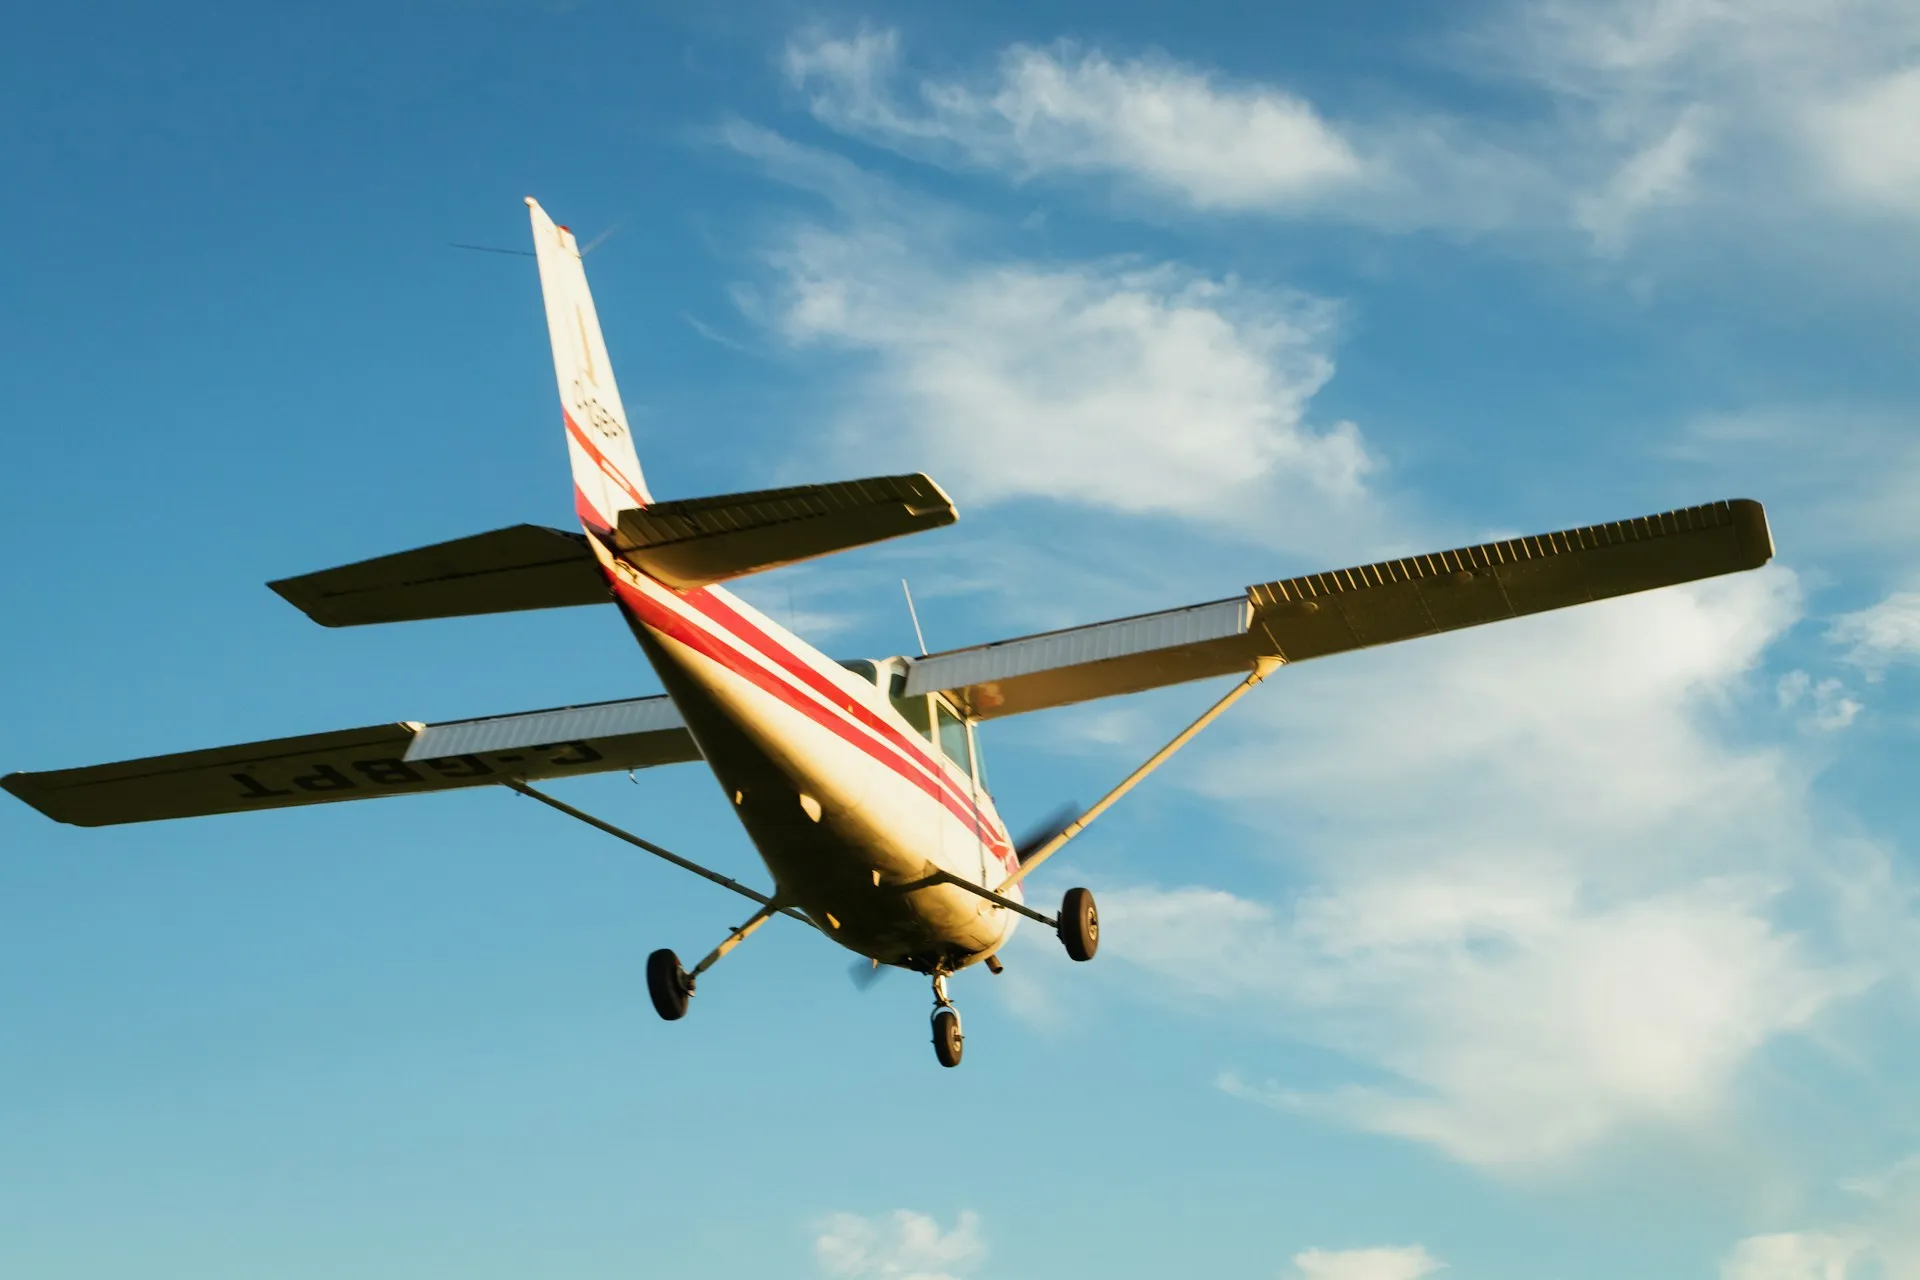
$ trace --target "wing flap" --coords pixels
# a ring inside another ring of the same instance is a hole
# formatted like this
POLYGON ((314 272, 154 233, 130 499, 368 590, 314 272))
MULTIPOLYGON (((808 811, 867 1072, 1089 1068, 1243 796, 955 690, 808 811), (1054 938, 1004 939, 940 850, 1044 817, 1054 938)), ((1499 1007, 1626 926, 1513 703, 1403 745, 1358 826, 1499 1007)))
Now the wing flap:
POLYGON ((523 524, 268 583, 269 587, 321 625, 336 627, 606 603, 609 589, 582 535, 534 525, 523 524))
POLYGON ((950 499, 927 475, 916 473, 658 503, 620 512, 616 546, 622 557, 656 579, 678 589, 690 589, 953 523, 958 515, 950 499))
POLYGON ((54 820, 81 826, 98 826, 430 792, 516 780, 534 780, 649 767, 701 758, 669 698, 656 697, 440 724, 403 722, 47 772, 9 774, 0 785, 54 820))
POLYGON ((905 692, 909 697, 940 690, 957 695, 977 718, 993 718, 1249 669, 1262 646, 1248 633, 1251 613, 1245 598, 1230 599, 1005 641, 914 660, 909 667, 905 692))
POLYGON ((1260 656, 1294 662, 1497 621, 1762 566, 1774 550, 1762 505, 1743 498, 1533 537, 1507 540, 1250 586, 1243 597, 932 655, 910 665, 906 693, 947 692, 978 718, 992 718, 1248 670, 1260 656))

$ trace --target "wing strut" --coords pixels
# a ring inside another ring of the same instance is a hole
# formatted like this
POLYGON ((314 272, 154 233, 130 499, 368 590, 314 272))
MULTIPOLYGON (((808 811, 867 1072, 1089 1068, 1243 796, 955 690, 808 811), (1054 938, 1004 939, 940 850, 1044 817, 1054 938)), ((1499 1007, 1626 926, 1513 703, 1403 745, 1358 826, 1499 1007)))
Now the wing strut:
POLYGON ((1283 659, 1265 656, 1257 658, 1253 669, 1243 680, 1079 817, 1070 823, 1028 856, 1019 868, 997 886, 995 894, 1002 895, 1067 843, 1243 696, 1285 663, 1283 659))
MULTIPOLYGON (((812 921, 793 909, 776 904, 773 899, 725 875, 705 868, 666 849, 571 806, 523 782, 508 780, 501 784, 595 828, 653 854, 669 862, 759 903, 764 911, 755 917, 753 927, 775 911, 816 929, 812 921)), ((723 950, 710 959, 717 959, 723 950)))

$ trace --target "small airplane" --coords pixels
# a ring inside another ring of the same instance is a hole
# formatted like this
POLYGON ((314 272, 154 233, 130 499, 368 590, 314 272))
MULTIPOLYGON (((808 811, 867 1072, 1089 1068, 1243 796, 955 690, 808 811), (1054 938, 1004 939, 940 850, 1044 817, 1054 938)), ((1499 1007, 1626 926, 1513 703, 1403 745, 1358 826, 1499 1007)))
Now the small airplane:
POLYGON ((582 533, 522 524, 268 584, 319 624, 343 626, 613 602, 665 688, 664 695, 435 724, 404 722, 0 779, 1 786, 55 820, 89 827, 501 784, 751 899, 757 909, 689 971, 671 949, 654 950, 645 964, 649 996, 662 1019, 683 1018, 700 977, 774 916, 796 919, 866 959, 868 973, 890 965, 931 976, 933 1045, 942 1066, 961 1062, 964 1036, 947 980, 976 962, 1000 973, 999 953, 1022 916, 1056 933, 1072 960, 1091 960, 1101 939, 1094 895, 1072 887, 1051 916, 1026 901, 1022 881, 1231 705, 1285 664, 1743 570, 1766 564, 1774 551, 1763 507, 1743 499, 1258 584, 1231 598, 927 655, 832 660, 718 585, 739 577, 955 522, 953 502, 926 474, 897 475, 655 503, 644 481, 574 236, 527 199, 582 533), (983 784, 976 725, 1007 716, 1228 674, 1240 681, 1090 808, 1015 843, 983 784), (562 802, 531 785, 535 781, 696 761, 706 763, 764 861, 774 885, 763 893, 562 802))

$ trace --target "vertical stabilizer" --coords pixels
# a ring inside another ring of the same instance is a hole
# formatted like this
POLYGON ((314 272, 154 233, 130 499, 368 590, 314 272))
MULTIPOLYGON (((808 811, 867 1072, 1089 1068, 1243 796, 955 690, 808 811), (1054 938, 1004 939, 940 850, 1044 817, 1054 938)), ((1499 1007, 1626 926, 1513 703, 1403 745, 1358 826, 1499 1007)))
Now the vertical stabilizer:
POLYGON ((616 526, 619 511, 648 505, 650 501, 612 371, 575 237, 567 228, 555 224, 532 197, 527 199, 574 481, 576 509, 586 527, 603 534, 616 526))

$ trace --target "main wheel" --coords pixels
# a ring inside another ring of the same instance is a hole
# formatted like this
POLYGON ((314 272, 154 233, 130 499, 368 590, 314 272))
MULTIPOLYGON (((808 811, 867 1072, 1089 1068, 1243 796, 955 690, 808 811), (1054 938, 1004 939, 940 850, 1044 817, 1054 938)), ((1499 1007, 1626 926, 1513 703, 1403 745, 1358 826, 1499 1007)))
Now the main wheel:
POLYGON ((692 982, 680 964, 675 953, 669 949, 659 949, 650 954, 646 966, 647 985, 651 999, 660 1017, 670 1021, 685 1017, 693 990, 692 982))
POLYGON ((935 1012, 932 1019, 932 1034, 936 1055, 942 1066, 952 1068, 960 1064, 963 1052, 963 1040, 959 1016, 953 1010, 943 1008, 935 1012))
POLYGON ((1064 896, 1058 919, 1058 934, 1071 960, 1084 962, 1091 959, 1097 953, 1099 942, 1099 926, 1097 910, 1093 896, 1087 888, 1076 887, 1068 890, 1064 896))

